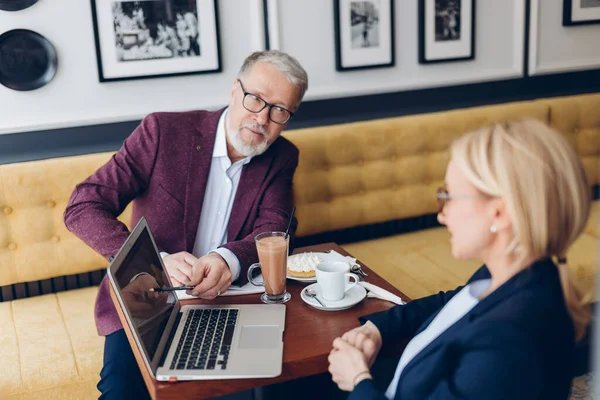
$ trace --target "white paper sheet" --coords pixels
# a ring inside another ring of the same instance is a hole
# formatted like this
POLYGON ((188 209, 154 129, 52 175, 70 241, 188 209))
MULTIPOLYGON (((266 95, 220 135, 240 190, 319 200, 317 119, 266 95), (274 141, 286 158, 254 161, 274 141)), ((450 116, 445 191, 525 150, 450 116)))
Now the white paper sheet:
MULTIPOLYGON (((242 286, 238 286, 232 285, 226 292, 221 294, 221 296, 231 296, 253 294, 264 293, 264 286, 256 286, 249 282, 242 286)), ((184 290, 176 291, 177 298, 181 300, 195 299, 196 297, 186 294, 184 290)), ((254 280, 262 281, 262 275, 259 274, 254 280)))

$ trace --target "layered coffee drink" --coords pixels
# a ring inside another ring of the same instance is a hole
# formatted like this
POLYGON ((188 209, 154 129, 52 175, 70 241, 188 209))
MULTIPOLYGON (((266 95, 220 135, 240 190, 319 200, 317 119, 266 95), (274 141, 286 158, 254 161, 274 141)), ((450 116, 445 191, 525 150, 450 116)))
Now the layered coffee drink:
POLYGON ((251 283, 257 284, 252 276, 252 271, 256 268, 260 268, 264 282, 265 292, 260 298, 266 303, 282 303, 287 301, 291 298, 290 294, 286 291, 286 281, 287 265, 289 246, 289 237, 285 237, 284 232, 265 232, 256 236, 255 239, 259 261, 261 263, 252 265, 248 271, 248 278, 251 283))
POLYGON ((281 236, 268 236, 256 241, 259 260, 261 265, 261 269, 265 286, 266 293, 270 295, 282 295, 286 290, 286 274, 287 268, 288 246, 289 240, 281 236))

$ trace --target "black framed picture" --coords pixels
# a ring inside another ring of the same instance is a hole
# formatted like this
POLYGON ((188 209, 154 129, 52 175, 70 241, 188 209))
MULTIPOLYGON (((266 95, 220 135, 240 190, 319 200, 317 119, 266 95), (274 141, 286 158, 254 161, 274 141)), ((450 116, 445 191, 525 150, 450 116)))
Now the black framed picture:
POLYGON ((566 26, 578 25, 595 24, 600 24, 600 0, 563 0, 563 25, 566 26))
POLYGON ((217 0, 149 0, 139 1, 91 0, 99 78, 100 82, 173 76, 204 73, 221 72, 221 63, 217 0))
POLYGON ((335 45, 336 49, 336 70, 342 71, 394 66, 395 62, 394 35, 394 7, 393 0, 334 0, 335 45))
POLYGON ((475 59, 475 0, 419 0, 419 63, 431 63, 470 60, 475 59))

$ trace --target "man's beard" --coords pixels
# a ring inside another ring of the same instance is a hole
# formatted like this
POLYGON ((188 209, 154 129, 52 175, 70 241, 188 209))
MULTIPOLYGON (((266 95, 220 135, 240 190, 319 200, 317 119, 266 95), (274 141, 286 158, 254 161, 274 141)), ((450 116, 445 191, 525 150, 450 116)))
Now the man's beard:
POLYGON ((232 129, 230 119, 227 117, 227 137, 230 143, 236 151, 246 157, 257 156, 263 153, 268 149, 269 145, 266 135, 265 129, 261 126, 257 124, 247 123, 243 123, 238 130, 232 129), (257 145, 247 144, 242 138, 240 132, 241 128, 245 128, 260 132, 265 139, 257 145))

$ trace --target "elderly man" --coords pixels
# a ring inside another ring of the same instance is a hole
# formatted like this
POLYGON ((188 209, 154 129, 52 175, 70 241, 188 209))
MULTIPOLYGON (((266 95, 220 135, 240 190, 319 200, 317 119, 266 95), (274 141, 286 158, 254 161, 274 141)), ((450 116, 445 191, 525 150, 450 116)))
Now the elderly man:
MULTIPOLYGON (((195 286, 192 295, 211 300, 226 291, 232 282, 244 284, 247 267, 258 260, 253 238, 262 231, 285 231, 292 207, 292 180, 298 161, 298 149, 280 134, 298 108, 308 86, 307 74, 298 61, 284 53, 272 50, 251 54, 245 61, 232 85, 227 108, 215 112, 197 111, 174 113, 154 113, 146 117, 109 162, 75 188, 64 215, 66 227, 96 251, 108 259, 116 254, 129 234, 127 227, 115 218, 133 201, 133 223, 145 215, 151 227, 172 283, 195 286)), ((103 368, 98 386, 103 398, 138 398, 145 393, 144 383, 108 292, 108 283, 105 278, 100 287, 95 308, 96 325, 100 335, 106 336, 103 368)), ((295 220, 291 229, 292 237, 296 226, 295 220)))

